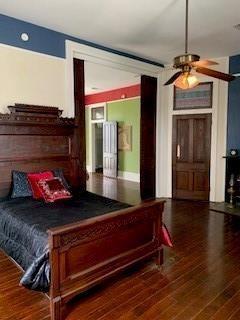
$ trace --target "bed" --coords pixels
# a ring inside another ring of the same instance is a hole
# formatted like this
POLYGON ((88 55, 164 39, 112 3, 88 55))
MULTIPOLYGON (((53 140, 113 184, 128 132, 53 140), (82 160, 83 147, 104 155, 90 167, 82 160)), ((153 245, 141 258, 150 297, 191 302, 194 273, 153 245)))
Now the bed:
MULTIPOLYGON (((42 268, 45 268, 45 275, 50 271, 49 282, 49 292, 51 316, 51 320, 63 320, 68 312, 68 303, 77 295, 81 293, 139 261, 154 256, 158 265, 162 264, 162 215, 164 202, 159 200, 150 200, 133 207, 86 192, 85 147, 84 126, 75 119, 66 119, 61 117, 61 112, 56 108, 16 104, 18 105, 9 107, 10 114, 0 114, 0 180, 0 198, 7 196, 11 190, 12 170, 31 172, 61 168, 74 190, 74 199, 52 205, 47 205, 32 199, 5 199, 0 202, 0 243, 5 252, 17 260, 26 272, 24 276, 29 276, 26 268, 34 261, 30 256, 28 261, 23 261, 11 252, 3 238, 8 235, 11 240, 17 242, 21 238, 22 243, 28 243, 38 251, 35 257, 42 268), (18 230, 23 229, 30 236, 32 229, 34 237, 24 239, 18 230), (54 219, 56 212, 61 212, 62 220, 54 219), (64 213, 69 215, 66 220, 64 213), (15 223, 9 222, 15 219, 15 223), (37 211, 38 215, 34 216, 37 211)), ((30 247, 25 247, 31 253, 30 247)), ((28 286, 24 281, 23 277, 22 283, 28 286)), ((44 289, 48 290, 47 285, 44 289)))

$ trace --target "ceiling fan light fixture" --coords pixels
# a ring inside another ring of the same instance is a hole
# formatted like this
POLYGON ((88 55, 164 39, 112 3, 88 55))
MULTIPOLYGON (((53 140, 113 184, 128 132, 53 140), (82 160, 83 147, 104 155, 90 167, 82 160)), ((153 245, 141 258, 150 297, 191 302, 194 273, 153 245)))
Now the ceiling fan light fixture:
POLYGON ((174 85, 179 88, 184 90, 186 89, 190 89, 196 87, 199 83, 199 81, 196 76, 190 73, 191 72, 186 72, 181 75, 175 80, 174 85))
MULTIPOLYGON (((173 65, 174 69, 182 69, 175 74, 163 85, 170 85, 174 83, 176 87, 183 89, 189 89, 195 87, 199 82, 196 76, 191 74, 191 69, 193 69, 198 73, 229 82, 235 79, 235 76, 211 69, 206 67, 219 64, 217 62, 209 60, 200 60, 200 56, 195 54, 190 54, 188 51, 188 18, 189 0, 186 0, 185 28, 185 53, 174 58, 173 65)), ((240 29, 240 24, 235 26, 236 29, 240 29)))

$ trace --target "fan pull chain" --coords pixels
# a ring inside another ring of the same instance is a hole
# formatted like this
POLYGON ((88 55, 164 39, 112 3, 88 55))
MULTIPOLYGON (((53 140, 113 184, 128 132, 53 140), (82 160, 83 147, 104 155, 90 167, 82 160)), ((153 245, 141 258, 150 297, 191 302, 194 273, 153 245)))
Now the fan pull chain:
POLYGON ((186 0, 186 9, 185 24, 185 54, 189 53, 188 52, 188 18, 189 4, 189 0, 186 0))

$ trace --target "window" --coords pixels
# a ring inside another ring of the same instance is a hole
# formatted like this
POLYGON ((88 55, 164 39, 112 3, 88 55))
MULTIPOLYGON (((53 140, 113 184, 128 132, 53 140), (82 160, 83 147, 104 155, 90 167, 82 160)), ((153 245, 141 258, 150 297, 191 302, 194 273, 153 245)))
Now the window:
POLYGON ((91 111, 91 120, 104 120, 104 107, 95 107, 97 108, 92 108, 91 111))

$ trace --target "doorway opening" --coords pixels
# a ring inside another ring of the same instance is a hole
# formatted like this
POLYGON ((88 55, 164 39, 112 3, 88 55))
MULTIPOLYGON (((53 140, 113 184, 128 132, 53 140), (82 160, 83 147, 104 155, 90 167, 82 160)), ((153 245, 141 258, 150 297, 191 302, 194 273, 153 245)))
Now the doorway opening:
POLYGON ((85 61, 85 96, 86 136, 86 159, 87 171, 90 173, 99 173, 106 177, 123 179, 140 182, 140 125, 141 105, 140 92, 141 76, 135 73, 121 70, 91 62, 85 61))
POLYGON ((95 160, 94 167, 96 173, 103 173, 103 123, 97 123, 93 124, 93 130, 94 150, 94 156, 95 160))
POLYGON ((88 144, 87 145, 87 152, 90 153, 89 156, 91 159, 90 164, 91 162, 91 167, 87 168, 89 172, 95 172, 101 174, 103 173, 103 125, 106 119, 106 103, 99 103, 101 104, 92 105, 89 109, 89 115, 86 119, 86 126, 89 130, 87 128, 86 132, 88 144))

